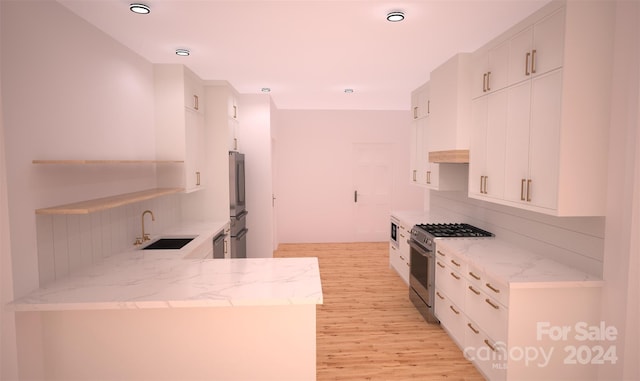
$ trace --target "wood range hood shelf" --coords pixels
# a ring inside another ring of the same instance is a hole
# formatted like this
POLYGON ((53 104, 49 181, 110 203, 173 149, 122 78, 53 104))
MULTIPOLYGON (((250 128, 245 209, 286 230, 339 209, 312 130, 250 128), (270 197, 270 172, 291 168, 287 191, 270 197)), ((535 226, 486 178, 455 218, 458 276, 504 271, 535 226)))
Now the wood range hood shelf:
POLYGON ((462 164, 469 164, 469 150, 447 150, 445 151, 433 151, 429 152, 429 157, 428 161, 432 163, 439 163, 462 164))

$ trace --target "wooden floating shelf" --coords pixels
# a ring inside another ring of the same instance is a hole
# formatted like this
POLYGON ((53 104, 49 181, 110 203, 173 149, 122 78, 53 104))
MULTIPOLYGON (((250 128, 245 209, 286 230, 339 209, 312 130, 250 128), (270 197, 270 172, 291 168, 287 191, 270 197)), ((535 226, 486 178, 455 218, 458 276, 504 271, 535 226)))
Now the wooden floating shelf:
POLYGON ((154 164, 177 163, 184 163, 184 161, 160 160, 32 160, 32 164, 54 164, 75 165, 98 164, 154 164))
POLYGON ((48 215, 73 215, 88 214, 138 202, 153 199, 162 196, 184 192, 183 188, 157 188, 147 190, 124 194, 102 198, 78 202, 64 205, 47 208, 37 209, 35 214, 48 215))
POLYGON ((435 151, 429 152, 429 162, 436 163, 450 163, 455 164, 457 163, 462 164, 469 163, 469 150, 448 150, 446 151, 435 151))

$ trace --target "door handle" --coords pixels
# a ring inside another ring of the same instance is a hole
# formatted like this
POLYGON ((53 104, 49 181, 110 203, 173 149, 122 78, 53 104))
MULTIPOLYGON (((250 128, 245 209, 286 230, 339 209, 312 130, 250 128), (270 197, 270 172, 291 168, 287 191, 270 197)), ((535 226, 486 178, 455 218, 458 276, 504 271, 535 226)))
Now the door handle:
POLYGON ((357 203, 358 201, 358 193, 356 189, 354 192, 354 202, 357 203))

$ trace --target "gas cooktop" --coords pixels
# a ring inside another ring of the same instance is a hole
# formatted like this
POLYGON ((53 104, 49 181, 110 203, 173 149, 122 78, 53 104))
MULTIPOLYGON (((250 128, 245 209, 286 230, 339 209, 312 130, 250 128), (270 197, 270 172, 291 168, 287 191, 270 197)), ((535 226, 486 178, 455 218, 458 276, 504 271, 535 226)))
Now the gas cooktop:
POLYGON ((492 233, 486 231, 465 223, 441 223, 437 224, 418 224, 413 227, 419 229, 428 234, 434 237, 439 238, 472 237, 494 237, 492 233))

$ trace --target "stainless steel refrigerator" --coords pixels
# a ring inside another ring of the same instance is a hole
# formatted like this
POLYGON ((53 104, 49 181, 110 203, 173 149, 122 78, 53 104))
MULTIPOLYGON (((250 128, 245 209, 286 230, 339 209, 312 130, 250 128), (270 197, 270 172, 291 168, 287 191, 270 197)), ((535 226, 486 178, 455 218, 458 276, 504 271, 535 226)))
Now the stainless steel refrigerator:
POLYGON ((231 226, 230 230, 231 240, 231 258, 246 258, 246 241, 248 230, 246 226, 246 217, 248 213, 246 209, 245 190, 245 161, 244 154, 230 150, 229 155, 229 165, 230 207, 230 218, 231 226))

